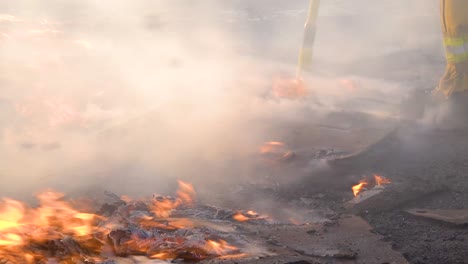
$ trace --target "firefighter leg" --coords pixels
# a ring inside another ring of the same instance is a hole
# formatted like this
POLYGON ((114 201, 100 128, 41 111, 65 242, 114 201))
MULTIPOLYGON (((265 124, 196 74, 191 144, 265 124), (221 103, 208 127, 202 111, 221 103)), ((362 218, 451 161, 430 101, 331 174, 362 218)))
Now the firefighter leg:
POLYGON ((468 0, 441 0, 441 19, 444 42, 446 53, 447 64, 445 72, 436 91, 437 94, 440 94, 448 98, 457 96, 464 92, 468 92, 468 0))

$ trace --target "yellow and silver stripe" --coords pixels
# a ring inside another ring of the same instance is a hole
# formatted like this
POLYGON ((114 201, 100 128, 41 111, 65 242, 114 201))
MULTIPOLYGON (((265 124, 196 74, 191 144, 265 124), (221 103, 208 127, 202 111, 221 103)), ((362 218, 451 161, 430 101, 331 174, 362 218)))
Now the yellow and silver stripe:
POLYGON ((453 63, 458 63, 463 62, 468 60, 468 36, 464 36, 462 37, 456 37, 458 38, 451 37, 447 37, 444 39, 444 43, 446 51, 446 57, 448 62, 453 63))
POLYGON ((299 54, 299 58, 297 74, 297 78, 301 78, 302 71, 310 71, 312 63, 313 53, 313 48, 315 40, 317 19, 318 17, 318 13, 320 4, 320 0, 310 0, 309 8, 308 13, 307 20, 304 27, 304 36, 302 46, 299 54))

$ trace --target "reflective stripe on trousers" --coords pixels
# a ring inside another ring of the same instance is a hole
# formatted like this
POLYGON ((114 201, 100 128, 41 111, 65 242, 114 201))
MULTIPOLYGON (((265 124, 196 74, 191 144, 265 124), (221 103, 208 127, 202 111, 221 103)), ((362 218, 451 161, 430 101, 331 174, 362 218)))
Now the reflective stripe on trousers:
POLYGON ((449 62, 456 63, 462 62, 466 60, 468 60, 468 35, 467 37, 457 38, 445 38, 444 41, 446 52, 447 61, 449 62))

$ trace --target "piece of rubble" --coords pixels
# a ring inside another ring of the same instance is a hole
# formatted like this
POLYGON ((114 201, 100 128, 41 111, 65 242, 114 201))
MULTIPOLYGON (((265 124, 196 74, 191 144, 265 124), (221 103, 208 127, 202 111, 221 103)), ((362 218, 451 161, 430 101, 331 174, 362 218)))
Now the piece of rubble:
POLYGON ((376 188, 378 187, 371 189, 360 193, 351 200, 346 203, 345 204, 345 208, 347 208, 349 209, 353 207, 357 204, 359 204, 379 194, 383 191, 383 188, 376 188))
POLYGON ((410 209, 405 211, 413 215, 428 218, 445 222, 457 225, 468 225, 468 209, 463 209, 459 210, 453 209, 410 209))
POLYGON ((395 183, 388 186, 380 192, 376 193, 357 203, 345 205, 349 209, 355 213, 363 212, 368 210, 377 209, 380 211, 388 211, 405 205, 413 201, 422 199, 429 196, 446 191, 447 189, 445 186, 419 182, 419 184, 408 182, 404 184, 399 184, 395 183))

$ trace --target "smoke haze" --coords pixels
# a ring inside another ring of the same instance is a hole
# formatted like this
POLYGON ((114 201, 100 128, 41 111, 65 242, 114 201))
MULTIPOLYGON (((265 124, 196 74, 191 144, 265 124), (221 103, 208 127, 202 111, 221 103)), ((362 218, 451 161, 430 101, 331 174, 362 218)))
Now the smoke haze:
POLYGON ((300 100, 278 99, 271 95, 272 82, 276 76, 293 76, 309 1, 257 1, 237 0, 227 1, 71 0, 4 0, 0 5, 0 173, 2 195, 16 196, 49 187, 65 191, 100 189, 109 189, 122 194, 141 194, 164 191, 179 178, 197 183, 210 182, 210 186, 227 181, 242 180, 255 175, 255 159, 259 145, 268 141, 281 140, 290 123, 310 122, 316 123, 331 110, 347 108, 384 115, 396 115, 396 107, 409 90, 435 85, 444 64, 438 20, 438 1, 406 0, 388 1, 323 1, 320 13, 313 74, 305 76, 312 95, 300 100), (353 98, 379 99, 366 104, 358 103, 353 98), (430 71, 433 80, 419 78, 430 71))

